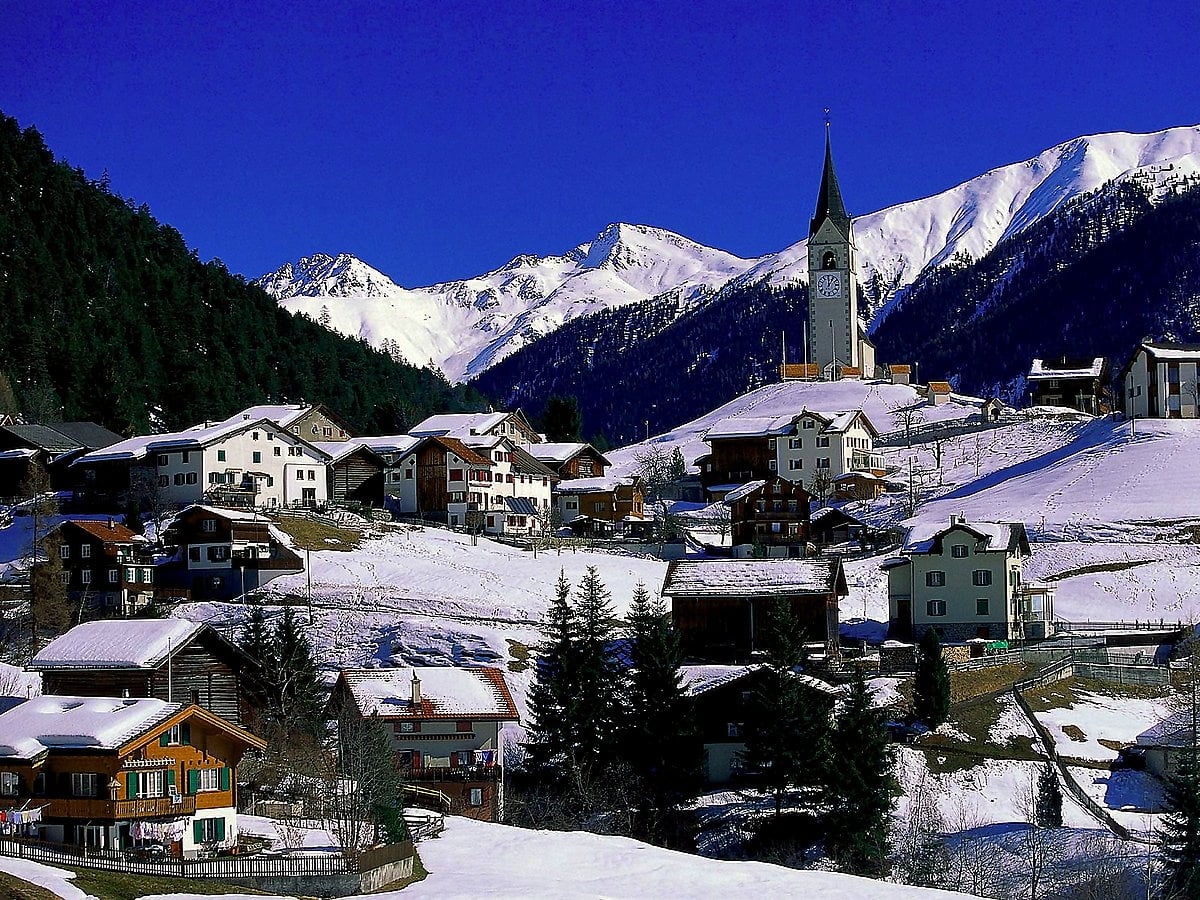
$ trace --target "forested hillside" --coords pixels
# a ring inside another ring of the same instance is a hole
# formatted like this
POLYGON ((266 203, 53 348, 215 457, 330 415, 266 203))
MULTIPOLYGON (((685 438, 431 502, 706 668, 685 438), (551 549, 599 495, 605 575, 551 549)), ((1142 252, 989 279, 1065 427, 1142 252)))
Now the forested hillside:
POLYGON ((789 361, 801 361, 802 324, 807 314, 807 292, 804 285, 773 287, 760 282, 731 290, 675 319, 675 301, 657 298, 573 321, 489 368, 473 384, 502 406, 521 406, 537 415, 550 395, 576 396, 582 414, 584 435, 590 438, 602 433, 614 445, 642 439, 648 426, 652 434, 689 420, 753 388, 778 380, 782 331, 789 337, 789 361))
POLYGON ((440 374, 402 364, 360 341, 346 338, 281 309, 273 298, 230 272, 217 260, 203 264, 175 229, 157 222, 147 209, 110 192, 106 180, 96 184, 54 156, 34 128, 21 129, 15 119, 0 115, 0 313, 4 321, 0 346, 0 403, 40 420, 92 419, 122 433, 189 426, 205 419, 225 417, 245 406, 269 400, 325 402, 358 430, 391 433, 414 423, 429 412, 469 407, 480 398, 468 389, 451 388, 440 374))
POLYGON ((1145 337, 1193 342, 1200 334, 1200 189, 1193 187, 1152 205, 1144 187, 1129 182, 1110 186, 1063 209, 1003 243, 978 261, 961 260, 925 274, 873 333, 882 360, 919 362, 923 377, 952 377, 961 390, 978 394, 1000 393, 1020 402, 1021 384, 1032 358, 1062 355, 1109 357, 1118 371, 1138 341, 1145 337))

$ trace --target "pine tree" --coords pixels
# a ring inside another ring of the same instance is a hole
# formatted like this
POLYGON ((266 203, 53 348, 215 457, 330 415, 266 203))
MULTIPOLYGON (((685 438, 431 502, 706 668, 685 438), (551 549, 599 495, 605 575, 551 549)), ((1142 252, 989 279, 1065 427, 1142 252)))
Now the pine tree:
POLYGON ((572 442, 580 440, 582 424, 578 400, 573 396, 552 395, 547 399, 543 423, 548 440, 555 442, 572 442))
POLYGON ((769 648, 766 664, 759 674, 757 687, 752 691, 748 708, 743 759, 748 767, 761 772, 764 789, 773 795, 776 818, 781 814, 785 796, 796 787, 816 787, 822 780, 827 747, 829 704, 824 697, 802 683, 795 670, 805 662, 803 635, 789 603, 779 600, 771 609, 768 621, 769 648))
POLYGON ((1052 764, 1047 762, 1043 767, 1038 779, 1037 788, 1036 814, 1037 826, 1045 828, 1057 828, 1063 825, 1062 812, 1063 797, 1056 772, 1052 764))
POLYGON ((610 595, 595 567, 588 567, 576 591, 575 602, 578 641, 576 686, 579 711, 578 758, 581 768, 593 775, 618 756, 618 721, 622 673, 612 651, 617 636, 615 618, 610 595))
POLYGON ((576 620, 571 604, 571 585, 561 570, 553 599, 544 620, 542 641, 537 647, 537 664, 528 697, 530 717, 526 747, 529 757, 529 770, 543 780, 560 780, 575 766, 577 741, 577 697, 575 691, 575 681, 577 669, 576 620))
POLYGON ((280 725, 288 732, 294 731, 319 737, 323 732, 324 693, 308 636, 299 626, 290 607, 285 607, 284 613, 273 633, 267 653, 272 662, 269 670, 273 689, 274 715, 280 725))
POLYGON ((1167 875, 1161 896, 1170 900, 1177 898, 1200 898, 1200 735, 1197 728, 1200 723, 1200 687, 1196 673, 1197 653, 1193 650, 1186 699, 1185 718, 1188 723, 1188 743, 1178 755, 1175 771, 1167 777, 1164 795, 1164 806, 1167 812, 1159 831, 1159 844, 1167 875))
POLYGON ((950 682, 948 669, 942 654, 940 639, 932 627, 926 630, 919 643, 917 667, 913 684, 913 707, 915 716, 933 730, 945 722, 949 714, 950 700, 950 682))
POLYGON ((703 752, 696 728, 694 706, 684 689, 680 672, 683 656, 678 635, 661 598, 653 599, 643 584, 637 584, 628 618, 628 630, 631 640, 631 668, 625 706, 625 732, 622 744, 625 758, 645 789, 648 803, 656 821, 646 823, 646 831, 651 838, 661 836, 661 822, 671 809, 699 792, 703 752))
POLYGON ((856 671, 849 692, 835 718, 830 743, 838 752, 837 764, 829 766, 827 787, 826 850, 843 871, 861 875, 880 875, 886 867, 889 818, 895 795, 891 748, 882 712, 873 706, 871 694, 860 671, 856 671))

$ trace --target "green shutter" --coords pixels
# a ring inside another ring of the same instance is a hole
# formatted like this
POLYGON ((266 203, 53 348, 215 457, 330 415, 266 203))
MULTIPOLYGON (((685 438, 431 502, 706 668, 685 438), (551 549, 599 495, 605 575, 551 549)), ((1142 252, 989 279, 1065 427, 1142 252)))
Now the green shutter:
POLYGON ((215 820, 216 822, 216 839, 222 842, 225 838, 225 821, 224 816, 215 820))
POLYGON ((169 729, 163 732, 159 740, 159 744, 161 747, 165 747, 169 745, 169 729))
POLYGON ((191 745, 190 734, 190 723, 184 722, 181 726, 181 743, 185 745, 191 745))
POLYGON ((200 774, 198 769, 189 769, 187 772, 187 790, 188 794, 196 794, 199 790, 199 780, 200 774))
POLYGON ((127 799, 132 799, 137 797, 137 772, 128 772, 126 785, 127 789, 127 799))
POLYGON ((176 770, 173 768, 166 770, 166 783, 168 788, 171 789, 175 788, 176 784, 176 770))
POLYGON ((220 789, 223 791, 229 790, 230 784, 230 770, 227 766, 220 769, 219 781, 220 789))
POLYGON ((195 819, 193 822, 193 834, 194 842, 199 845, 204 843, 204 831, 203 820, 195 819))

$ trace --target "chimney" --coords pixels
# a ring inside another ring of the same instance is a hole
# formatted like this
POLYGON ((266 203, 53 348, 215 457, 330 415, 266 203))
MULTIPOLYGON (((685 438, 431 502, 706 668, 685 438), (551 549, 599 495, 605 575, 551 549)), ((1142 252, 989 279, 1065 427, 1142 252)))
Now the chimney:
POLYGON ((114 531, 116 522, 114 518, 110 517, 108 520, 108 528, 114 531))
POLYGON ((419 707, 421 703, 421 685, 420 680, 414 671, 411 684, 411 704, 413 708, 419 707))

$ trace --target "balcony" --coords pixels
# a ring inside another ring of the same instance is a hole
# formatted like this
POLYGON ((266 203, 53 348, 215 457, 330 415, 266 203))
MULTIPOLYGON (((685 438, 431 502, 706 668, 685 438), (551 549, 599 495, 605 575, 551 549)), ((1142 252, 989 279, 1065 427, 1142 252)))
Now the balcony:
POLYGON ((49 799, 49 805, 43 815, 48 818, 94 819, 112 820, 183 816, 194 814, 196 807, 195 796, 180 796, 177 801, 170 797, 152 797, 121 800, 75 797, 49 799))
POLYGON ((403 768, 399 771, 403 781, 426 782, 453 782, 498 781, 502 778, 502 767, 498 765, 486 766, 471 766, 403 768))
POLYGON ((884 457, 878 454, 853 451, 847 471, 866 472, 872 472, 876 474, 882 474, 886 472, 884 457))

